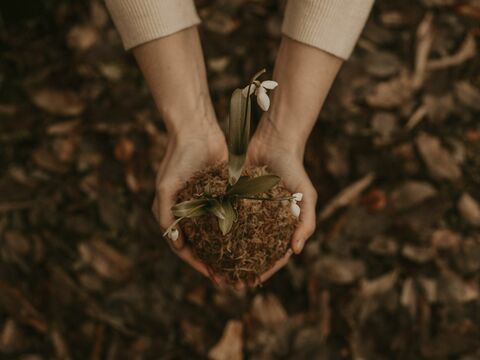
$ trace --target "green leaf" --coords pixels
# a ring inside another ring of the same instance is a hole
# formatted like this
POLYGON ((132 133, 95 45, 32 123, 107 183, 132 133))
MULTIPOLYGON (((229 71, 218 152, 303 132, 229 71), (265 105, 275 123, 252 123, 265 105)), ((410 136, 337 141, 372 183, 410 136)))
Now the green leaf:
POLYGON ((220 219, 224 219, 225 217, 225 211, 223 207, 221 202, 217 200, 214 199, 210 201, 210 205, 208 209, 209 213, 210 212, 218 218, 220 219))
POLYGON ((229 181, 231 185, 236 182, 240 176, 245 160, 250 134, 251 105, 250 96, 244 97, 241 89, 236 89, 232 95, 230 103, 230 112, 228 122, 228 137, 229 159, 229 181))
POLYGON ((255 178, 251 178, 243 179, 235 184, 227 191, 226 196, 253 196, 267 191, 273 188, 280 181, 280 177, 273 175, 264 175, 255 178))
POLYGON ((231 229, 235 220, 236 220, 236 214, 232 204, 230 200, 226 199, 222 201, 221 206, 225 215, 223 219, 218 217, 218 221, 219 227, 223 235, 226 235, 231 229))
POLYGON ((209 203, 209 200, 205 199, 193 199, 195 200, 190 200, 182 202, 177 204, 172 207, 172 212, 175 217, 193 217, 200 216, 206 213, 206 207, 209 203))

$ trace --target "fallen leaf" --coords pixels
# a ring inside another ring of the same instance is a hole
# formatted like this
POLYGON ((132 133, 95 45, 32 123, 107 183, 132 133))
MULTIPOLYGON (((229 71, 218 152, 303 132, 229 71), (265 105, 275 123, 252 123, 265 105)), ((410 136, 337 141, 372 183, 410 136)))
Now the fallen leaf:
POLYGON ((348 205, 354 201, 373 181, 375 177, 374 174, 368 174, 361 179, 355 182, 343 190, 336 196, 331 200, 327 204, 320 213, 318 217, 319 221, 324 220, 329 217, 339 208, 348 205))
POLYGON ((85 103, 79 98, 77 94, 69 90, 63 90, 48 88, 42 88, 32 93, 31 99, 34 104, 41 109, 55 115, 68 116, 77 116, 83 113, 85 109, 85 103))
POLYGON ((365 273, 365 264, 361 261, 357 260, 337 258, 337 257, 326 255, 318 259, 314 266, 314 273, 320 280, 336 284, 348 284, 353 282, 362 277, 365 273))
POLYGON ((454 91, 455 89, 455 94, 458 99, 462 104, 471 109, 476 111, 480 111, 480 91, 470 83, 466 81, 460 81, 455 84, 454 91))
POLYGON ((437 180, 441 180, 445 179, 450 180, 456 180, 462 176, 461 170, 454 158, 442 145, 439 139, 431 135, 422 132, 416 137, 416 142, 419 152, 423 159, 431 176, 437 180))
POLYGON ((67 45, 71 48, 79 50, 86 50, 90 48, 95 45, 98 41, 99 35, 97 31, 94 27, 87 25, 75 25, 68 31, 67 38, 67 45))
POLYGON ((475 226, 480 226, 480 205, 471 195, 467 193, 463 193, 460 198, 457 206, 458 210, 461 215, 470 225, 475 226))
POLYGON ((83 261, 92 267, 97 273, 103 277, 111 280, 120 281, 125 280, 130 275, 132 264, 130 260, 106 243, 99 240, 94 240, 92 241, 84 242, 78 245, 78 250, 83 261))
POLYGON ((229 320, 225 326, 223 334, 218 343, 211 348, 208 354, 209 359, 214 360, 243 360, 243 325, 240 321, 236 320, 229 320))
POLYGON ((405 182, 394 190, 391 195, 391 202, 394 207, 399 210, 404 210, 410 208, 423 202, 426 200, 436 196, 437 192, 433 187, 433 186, 426 182, 410 180, 405 182))
POLYGON ((252 302, 252 307, 251 311, 252 317, 258 321, 262 326, 269 328, 274 328, 283 324, 288 318, 286 311, 276 296, 272 294, 260 295, 256 295, 252 302))

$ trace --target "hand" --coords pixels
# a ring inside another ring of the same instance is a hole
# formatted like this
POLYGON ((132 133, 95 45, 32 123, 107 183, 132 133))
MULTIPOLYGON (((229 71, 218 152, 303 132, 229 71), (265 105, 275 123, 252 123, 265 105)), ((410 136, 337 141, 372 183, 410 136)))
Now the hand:
MULTIPOLYGON (((202 169, 208 164, 226 160, 228 154, 224 135, 216 123, 211 123, 198 129, 185 129, 177 135, 170 135, 166 153, 158 171, 156 182, 156 195, 153 203, 152 210, 163 231, 172 224, 175 219, 170 209, 176 202, 177 194, 187 180, 196 172, 202 169)), ((197 258, 190 247, 186 245, 181 233, 175 242, 166 238, 173 251, 182 259, 202 274, 218 283, 220 279, 210 272, 205 264, 197 258)))
POLYGON ((282 259, 278 260, 272 268, 260 276, 259 282, 249 285, 255 285, 265 281, 286 264, 294 251, 298 255, 302 250, 307 239, 313 234, 316 224, 316 209, 317 193, 308 176, 303 165, 303 147, 288 147, 289 142, 288 139, 282 139, 268 135, 259 128, 250 143, 247 156, 247 160, 250 165, 267 165, 269 170, 274 174, 280 176, 284 185, 292 193, 300 192, 304 195, 302 200, 299 204, 301 211, 298 224, 291 241, 291 247, 282 259))

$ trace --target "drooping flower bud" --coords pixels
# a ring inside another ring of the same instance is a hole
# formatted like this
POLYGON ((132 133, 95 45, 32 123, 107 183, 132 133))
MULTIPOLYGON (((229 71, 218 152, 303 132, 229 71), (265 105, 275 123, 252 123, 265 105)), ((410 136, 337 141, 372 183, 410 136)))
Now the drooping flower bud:
POLYGON ((175 228, 174 228, 168 233, 168 237, 173 241, 176 241, 178 239, 179 235, 179 231, 175 228))
POLYGON ((301 210, 299 206, 294 199, 292 202, 291 200, 290 207, 291 212, 295 217, 299 217, 300 215, 301 210))
POLYGON ((296 193, 292 194, 293 199, 298 202, 301 201, 302 201, 303 197, 303 193, 296 193))

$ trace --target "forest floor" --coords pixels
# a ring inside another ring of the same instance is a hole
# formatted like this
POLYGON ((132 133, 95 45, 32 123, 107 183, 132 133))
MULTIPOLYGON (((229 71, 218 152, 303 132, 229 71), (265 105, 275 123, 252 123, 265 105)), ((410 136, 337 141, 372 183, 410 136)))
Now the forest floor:
MULTIPOLYGON (((353 56, 344 66, 330 94, 308 144, 305 165, 319 193, 317 230, 303 252, 262 287, 241 292, 218 288, 179 260, 168 248, 150 211, 156 174, 168 137, 132 55, 126 53, 101 1, 25 0, 1 4, 0 38, 0 358, 29 360, 64 359, 330 359, 447 359, 480 360, 480 184, 480 2, 476 0, 377 1, 353 56)), ((196 1, 203 21, 201 29, 211 90, 219 121, 224 128, 228 101, 233 89, 245 83, 261 67, 271 72, 281 33, 282 10, 276 1, 201 1, 196 1)))

